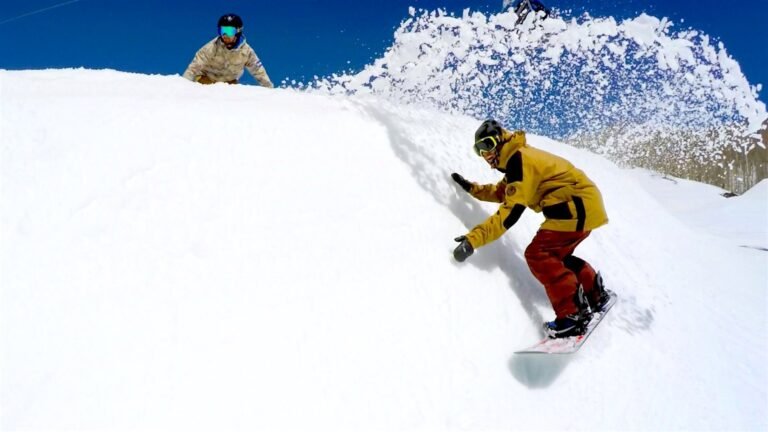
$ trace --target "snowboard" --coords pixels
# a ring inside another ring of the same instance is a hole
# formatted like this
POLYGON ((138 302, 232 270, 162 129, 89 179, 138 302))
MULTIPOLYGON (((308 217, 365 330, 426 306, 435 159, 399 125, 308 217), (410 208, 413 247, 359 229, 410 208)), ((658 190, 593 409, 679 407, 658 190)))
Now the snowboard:
POLYGON ((528 348, 515 352, 515 354, 571 354, 577 352, 616 302, 618 297, 614 292, 607 290, 610 297, 601 310, 593 313, 593 316, 587 327, 586 332, 582 335, 556 339, 546 338, 528 348))

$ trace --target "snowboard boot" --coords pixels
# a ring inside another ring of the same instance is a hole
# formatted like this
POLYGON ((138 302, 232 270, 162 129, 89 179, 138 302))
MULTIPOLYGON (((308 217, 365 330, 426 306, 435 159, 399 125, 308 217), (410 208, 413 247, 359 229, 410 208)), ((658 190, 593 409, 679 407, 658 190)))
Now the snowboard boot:
POLYGON ((553 321, 547 322, 544 325, 545 332, 549 338, 561 338, 581 335, 585 333, 588 325, 591 320, 592 316, 590 309, 589 302, 584 292, 583 286, 580 284, 577 288, 574 298, 574 302, 579 311, 577 313, 569 315, 563 318, 558 318, 553 321))
POLYGON ((562 318, 557 318, 553 321, 544 323, 544 330, 546 335, 551 339, 562 338, 581 335, 585 333, 590 319, 581 314, 572 314, 562 318))
POLYGON ((601 312, 606 303, 609 301, 610 297, 609 293, 605 288, 601 274, 598 272, 595 278, 593 289, 589 296, 588 301, 590 309, 594 312, 601 312))

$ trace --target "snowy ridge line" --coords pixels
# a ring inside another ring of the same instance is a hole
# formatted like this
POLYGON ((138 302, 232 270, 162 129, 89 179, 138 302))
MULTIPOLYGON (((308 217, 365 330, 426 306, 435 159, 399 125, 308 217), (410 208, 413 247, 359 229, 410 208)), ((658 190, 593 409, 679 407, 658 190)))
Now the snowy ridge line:
POLYGON ((585 136, 611 128, 618 130, 616 138, 635 142, 687 132, 696 133, 711 151, 734 145, 734 136, 745 136, 757 130, 768 116, 765 105, 756 98, 761 85, 751 85, 721 42, 714 44, 708 35, 693 29, 673 32, 673 22, 644 14, 619 22, 614 17, 596 18, 585 16, 568 20, 557 17, 535 22, 532 15, 521 25, 515 27, 516 16, 512 11, 491 15, 465 10, 462 16, 449 16, 443 11, 417 11, 411 7, 410 15, 395 32, 394 42, 384 55, 358 73, 323 77, 303 86, 329 94, 375 94, 403 103, 435 106, 447 112, 501 119, 511 125, 548 136, 564 139, 577 135, 585 136))

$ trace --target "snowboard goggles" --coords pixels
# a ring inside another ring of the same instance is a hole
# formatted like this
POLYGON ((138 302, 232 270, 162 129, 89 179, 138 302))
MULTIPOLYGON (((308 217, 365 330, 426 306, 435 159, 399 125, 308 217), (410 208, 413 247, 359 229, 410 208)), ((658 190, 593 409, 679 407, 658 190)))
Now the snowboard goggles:
POLYGON ((476 154, 482 157, 484 154, 495 150, 498 145, 498 141, 497 137, 493 136, 487 136, 475 142, 473 147, 476 154))
POLYGON ((235 37, 237 33, 237 28, 232 26, 223 26, 219 27, 219 32, 220 36, 235 37))

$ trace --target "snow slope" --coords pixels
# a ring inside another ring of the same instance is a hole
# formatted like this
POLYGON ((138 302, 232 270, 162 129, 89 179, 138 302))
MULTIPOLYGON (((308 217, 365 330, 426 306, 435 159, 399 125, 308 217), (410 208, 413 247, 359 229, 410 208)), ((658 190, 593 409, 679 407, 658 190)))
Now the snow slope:
POLYGON ((531 136, 532 144, 568 158, 589 175, 603 191, 611 223, 593 234, 576 252, 599 268, 621 299, 581 352, 573 357, 516 357, 512 352, 538 339, 540 322, 553 316, 543 290, 527 269, 522 254, 542 218, 529 210, 510 232, 460 265, 452 261, 453 240, 496 210, 493 205, 474 201, 449 181, 452 170, 474 180, 492 182, 499 178, 469 148, 478 120, 401 106, 372 97, 346 97, 228 85, 196 86, 179 77, 147 76, 103 70, 0 71, 0 428, 4 430, 608 430, 764 430, 768 428, 767 253, 709 228, 739 228, 751 246, 768 247, 765 182, 740 198, 705 205, 695 218, 684 215, 686 200, 720 192, 691 182, 659 182, 647 172, 623 170, 601 157, 542 137, 531 136), (743 205, 756 211, 720 210, 743 205))

